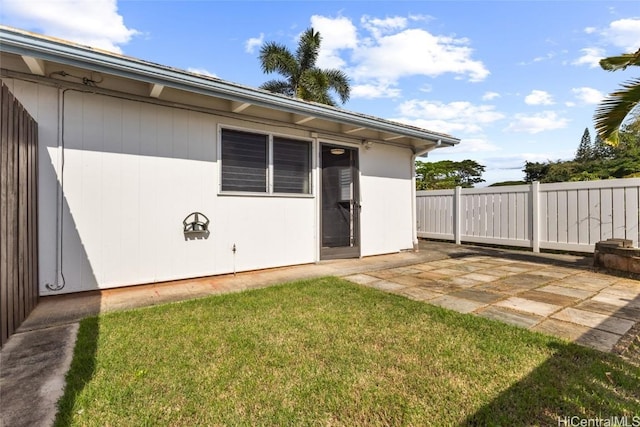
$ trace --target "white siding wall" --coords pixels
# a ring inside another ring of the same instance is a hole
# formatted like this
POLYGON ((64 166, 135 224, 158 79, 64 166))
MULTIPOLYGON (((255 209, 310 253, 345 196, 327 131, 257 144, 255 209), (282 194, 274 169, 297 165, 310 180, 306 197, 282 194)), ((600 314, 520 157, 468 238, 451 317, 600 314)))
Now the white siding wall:
MULTIPOLYGON (((207 114, 100 95, 67 91, 64 95, 64 158, 58 148, 60 94, 57 89, 12 79, 2 79, 39 124, 40 163, 39 167, 40 295, 51 294, 45 284, 56 284, 58 195, 61 179, 64 187, 62 202, 62 269, 65 287, 56 294, 233 272, 314 262, 318 256, 318 210, 316 197, 259 197, 219 195, 219 173, 216 144, 218 123, 242 127, 244 122, 207 114), (181 221, 193 211, 201 211, 211 219, 209 239, 185 240, 181 221), (238 252, 231 253, 234 243, 238 252)), ((407 149, 376 145, 368 150, 360 149, 360 178, 362 207, 361 242, 362 256, 394 252, 412 247, 411 230, 411 152, 407 149)), ((306 136, 308 132, 279 129, 253 123, 248 127, 260 131, 306 136)), ((319 191, 315 180, 314 195, 319 191)))
POLYGON ((412 194, 412 173, 411 160, 412 154, 410 150, 386 145, 379 145, 375 144, 369 149, 360 149, 361 193, 361 236, 362 256, 396 252, 413 247, 411 222, 412 222, 411 204, 412 194))

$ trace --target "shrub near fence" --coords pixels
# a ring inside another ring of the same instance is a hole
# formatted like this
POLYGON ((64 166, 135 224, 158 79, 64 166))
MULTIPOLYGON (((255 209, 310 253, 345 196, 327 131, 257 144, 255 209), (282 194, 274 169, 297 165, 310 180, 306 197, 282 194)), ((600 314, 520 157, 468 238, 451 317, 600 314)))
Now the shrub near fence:
POLYGON ((640 178, 580 182, 524 185, 473 189, 418 191, 416 200, 418 236, 426 238, 501 245, 527 247, 537 252, 541 249, 550 249, 583 252, 593 252, 596 243, 607 238, 623 238, 631 240, 636 248, 640 240, 640 178))

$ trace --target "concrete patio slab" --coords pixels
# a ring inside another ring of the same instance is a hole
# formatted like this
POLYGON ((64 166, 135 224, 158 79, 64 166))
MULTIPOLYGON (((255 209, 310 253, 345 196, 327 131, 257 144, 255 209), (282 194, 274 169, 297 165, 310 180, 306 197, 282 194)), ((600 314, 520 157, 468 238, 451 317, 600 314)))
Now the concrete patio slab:
POLYGON ((369 275, 365 274, 354 274, 356 275, 352 275, 344 277, 345 279, 355 283, 361 284, 365 285, 380 280, 379 278, 369 275))
POLYGON ((636 308, 616 305, 609 304, 602 302, 589 299, 578 304, 574 307, 576 308, 594 312, 631 320, 635 322, 640 321, 640 309, 636 308))
POLYGON ((496 278, 498 277, 492 275, 475 272, 472 273, 466 274, 459 277, 485 283, 492 282, 498 279, 496 278))
POLYGON ((383 280, 378 280, 380 281, 371 282, 366 284, 366 286, 372 287, 380 290, 387 291, 396 291, 405 288, 406 286, 394 282, 383 280))
POLYGON ((490 304, 498 301, 504 299, 504 295, 497 294, 485 291, 473 289, 466 289, 459 291, 449 294, 454 297, 461 298, 485 304, 490 304))

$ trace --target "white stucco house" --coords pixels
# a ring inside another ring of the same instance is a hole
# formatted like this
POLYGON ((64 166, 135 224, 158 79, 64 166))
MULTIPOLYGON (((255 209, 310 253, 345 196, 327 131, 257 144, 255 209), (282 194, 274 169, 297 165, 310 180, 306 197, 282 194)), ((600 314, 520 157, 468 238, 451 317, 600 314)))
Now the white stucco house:
POLYGON ((414 249, 416 243, 414 159, 436 148, 458 144, 459 140, 451 136, 345 110, 289 98, 245 86, 6 27, 0 27, 0 79, 38 123, 38 163, 39 290, 41 296, 157 282, 308 263, 340 257, 362 257, 414 249))

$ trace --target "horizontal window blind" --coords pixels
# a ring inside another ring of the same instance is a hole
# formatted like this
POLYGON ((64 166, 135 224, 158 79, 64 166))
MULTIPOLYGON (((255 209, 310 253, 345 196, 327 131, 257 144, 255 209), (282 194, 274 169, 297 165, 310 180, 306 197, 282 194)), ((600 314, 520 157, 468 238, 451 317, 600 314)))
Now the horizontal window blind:
POLYGON ((273 190, 277 193, 285 193, 310 194, 310 182, 311 144, 306 141, 293 140, 279 137, 274 137, 273 142, 273 190))
POLYGON ((264 135, 226 129, 222 129, 222 191, 267 192, 267 163, 268 137, 264 135))

